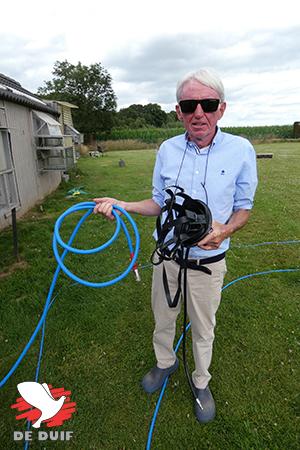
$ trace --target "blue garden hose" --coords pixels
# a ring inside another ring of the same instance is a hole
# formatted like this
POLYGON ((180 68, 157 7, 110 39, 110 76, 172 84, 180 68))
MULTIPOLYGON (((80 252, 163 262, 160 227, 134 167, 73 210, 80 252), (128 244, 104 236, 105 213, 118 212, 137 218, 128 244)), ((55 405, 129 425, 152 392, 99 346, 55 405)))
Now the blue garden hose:
MULTIPOLYGON (((20 364, 33 343, 38 333, 45 322, 49 310, 51 305, 51 301, 58 276, 61 270, 73 280, 86 286, 98 288, 110 286, 118 282, 128 275, 136 262, 139 250, 140 240, 138 229, 134 221, 128 213, 122 208, 116 205, 113 205, 112 213, 115 218, 116 228, 112 237, 104 244, 96 248, 85 250, 72 247, 72 243, 81 226, 84 222, 92 213, 96 204, 93 202, 83 202, 75 205, 66 210, 57 220, 55 225, 53 239, 53 251, 58 264, 53 277, 41 317, 37 325, 28 342, 19 356, 7 374, 0 382, 0 389, 4 385, 13 374, 20 364), (108 281, 95 283, 84 280, 75 275, 65 266, 64 261, 66 255, 70 252, 80 254, 90 254, 100 252, 112 244, 117 238, 121 228, 125 234, 127 241, 131 258, 130 263, 123 273, 108 281), (80 218, 71 235, 67 244, 63 242, 60 236, 60 229, 65 217, 75 212, 84 210, 88 211, 80 218), (124 215, 128 220, 132 228, 135 238, 135 247, 133 247, 131 238, 125 223, 118 212, 124 215), (58 249, 58 243, 64 250, 60 256, 58 249)), ((38 369, 36 375, 36 381, 38 377, 38 369)), ((41 348, 40 350, 40 358, 41 356, 41 348)))
MULTIPOLYGON (((111 286, 126 277, 132 269, 137 259, 140 241, 138 230, 135 223, 129 214, 125 210, 114 204, 112 212, 116 220, 116 228, 112 237, 104 244, 96 248, 85 250, 72 247, 72 243, 81 226, 93 211, 95 204, 94 202, 85 202, 74 205, 67 210, 56 220, 53 238, 53 251, 58 264, 48 293, 42 315, 31 337, 17 360, 8 373, 0 382, 0 388, 4 385, 13 374, 18 367, 33 343, 42 326, 42 336, 39 357, 39 362, 36 371, 36 382, 38 379, 44 338, 45 326, 45 321, 50 308, 54 300, 52 297, 58 276, 61 270, 74 281, 84 285, 97 288, 111 286), (130 252, 132 256, 131 261, 126 270, 109 281, 95 283, 84 280, 75 275, 65 266, 64 261, 66 255, 70 252, 78 254, 90 254, 100 252, 112 244, 117 238, 121 228, 125 234, 130 252), (75 227, 67 244, 63 242, 60 236, 60 229, 65 218, 72 213, 86 209, 88 210, 80 219, 75 227), (132 227, 135 237, 135 248, 133 249, 132 241, 127 228, 123 220, 117 212, 118 211, 126 217, 132 227), (65 249, 60 256, 58 251, 58 244, 65 249)), ((168 377, 164 383, 159 396, 153 416, 148 436, 146 450, 150 449, 155 424, 163 396, 168 382, 168 377)), ((228 283, 222 290, 224 290, 237 282, 254 276, 265 275, 273 273, 291 272, 300 271, 299 267, 292 269, 283 269, 260 272, 242 276, 228 283)), ((300 241, 284 241, 280 242, 271 242, 260 244, 248 245, 253 246, 272 244, 298 243, 300 241)), ((175 351, 177 353, 183 338, 183 333, 176 344, 175 351)), ((190 329, 191 323, 186 326, 186 331, 190 329)))
POLYGON ((120 281, 129 274, 135 264, 138 254, 140 240, 138 230, 135 223, 129 214, 122 208, 116 205, 113 206, 112 214, 113 214, 116 220, 116 228, 112 237, 104 244, 98 247, 86 250, 79 249, 71 247, 72 237, 76 235, 79 228, 84 221, 93 211, 95 204, 94 202, 84 202, 75 205, 63 213, 56 222, 54 231, 53 244, 53 252, 60 268, 72 279, 86 286, 97 288, 110 286, 120 281), (116 239, 120 231, 120 227, 122 227, 126 237, 130 253, 131 255, 133 252, 133 257, 126 270, 115 278, 108 281, 95 283, 80 278, 71 272, 63 263, 64 256, 64 252, 61 258, 56 245, 59 244, 67 251, 78 254, 91 254, 100 252, 110 246, 116 239), (75 228, 75 229, 68 244, 65 244, 60 237, 60 228, 65 217, 77 211, 87 209, 88 209, 87 213, 82 217, 75 228), (133 250, 131 238, 123 219, 119 216, 116 209, 126 216, 132 227, 135 235, 135 249, 133 250))

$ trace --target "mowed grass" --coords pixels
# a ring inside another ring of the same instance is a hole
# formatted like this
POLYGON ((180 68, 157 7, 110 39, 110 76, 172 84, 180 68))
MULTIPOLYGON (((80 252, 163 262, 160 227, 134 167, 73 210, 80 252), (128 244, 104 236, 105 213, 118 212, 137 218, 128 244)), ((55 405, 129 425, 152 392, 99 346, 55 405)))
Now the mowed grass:
MULTIPOLYGON (((300 271, 253 277, 239 282, 225 290, 218 313, 211 382, 217 408, 217 420, 203 427, 194 418, 193 403, 182 366, 171 379, 160 409, 151 448, 164 450, 209 449, 218 450, 231 449, 287 450, 299 448, 299 344, 299 303, 300 271)), ((144 374, 155 362, 152 347, 153 320, 150 305, 151 270, 149 260, 153 248, 152 233, 155 223, 154 218, 135 217, 141 236, 139 262, 142 281, 138 284, 131 275, 117 285, 103 289, 94 289, 75 284, 63 274, 59 278, 56 291, 58 295, 47 317, 44 352, 39 381, 72 390, 72 401, 77 402, 77 411, 73 418, 56 430, 72 430, 74 438, 68 442, 38 442, 33 438, 29 448, 120 449, 145 449, 150 422, 159 395, 148 396, 141 389, 139 383, 144 374)), ((79 160, 77 173, 69 184, 65 184, 18 222, 21 262, 15 265, 12 258, 11 229, 0 231, 1 258, 0 309, 1 378, 6 374, 26 344, 39 319, 56 265, 51 248, 52 230, 57 217, 72 204, 99 196, 112 196, 130 200, 142 199, 151 196, 151 179, 155 156, 155 150, 111 152, 99 159, 83 158, 79 160), (65 198, 70 188, 82 186, 89 194, 70 199, 65 198), (125 160, 125 167, 119 167, 119 159, 125 160)), ((274 153, 273 159, 258 159, 259 183, 254 210, 249 224, 233 237, 227 260, 228 271, 225 284, 241 276, 255 272, 299 267, 299 244, 248 247, 249 244, 300 239, 299 189, 300 143, 257 144, 256 151, 274 153)), ((13 430, 25 430, 25 421, 15 421, 15 412, 9 408, 18 396, 17 383, 34 378, 38 354, 37 340, 18 369, 0 391, 1 422, 0 427, 1 449, 21 448, 22 443, 13 443, 13 430)), ((129 260, 125 238, 121 237, 110 249, 97 256, 67 256, 67 265, 80 276, 93 281, 101 281, 123 270, 129 260)), ((114 232, 114 224, 98 216, 92 216, 82 228, 74 244, 82 248, 94 247, 106 241, 114 232)), ((62 232, 65 239, 70 235, 78 216, 66 219, 62 232)), ((192 367, 191 343, 188 339, 188 356, 192 367)), ((178 326, 178 338, 181 332, 181 317, 178 326)))

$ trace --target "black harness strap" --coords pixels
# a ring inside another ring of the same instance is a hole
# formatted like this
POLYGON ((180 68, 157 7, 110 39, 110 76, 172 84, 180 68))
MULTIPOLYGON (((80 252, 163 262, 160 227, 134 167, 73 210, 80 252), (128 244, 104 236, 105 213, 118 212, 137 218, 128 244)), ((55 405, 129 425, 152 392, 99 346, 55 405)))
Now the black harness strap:
POLYGON ((178 278, 178 286, 177 290, 173 299, 171 297, 167 276, 166 270, 163 264, 163 284, 167 301, 170 308, 174 308, 177 306, 180 296, 182 292, 181 283, 182 273, 183 269, 187 269, 198 270, 203 272, 209 275, 212 273, 210 269, 203 264, 210 264, 221 260, 225 258, 225 252, 216 256, 199 260, 199 263, 192 261, 187 258, 187 251, 185 257, 182 256, 183 252, 182 249, 179 253, 180 256, 174 258, 174 261, 179 265, 178 278))
POLYGON ((212 219, 210 210, 207 205, 199 200, 196 200, 185 194, 183 189, 178 186, 174 186, 176 189, 175 193, 169 188, 165 190, 170 197, 165 200, 165 205, 162 207, 160 216, 157 217, 156 224, 157 238, 156 247, 151 257, 151 261, 154 265, 158 265, 164 260, 168 260, 175 259, 177 252, 181 248, 189 248, 195 245, 208 233, 211 228, 212 219), (176 202, 176 197, 181 198, 182 204, 176 202), (172 237, 167 236, 172 229, 172 237), (154 259, 156 254, 159 259, 154 259), (163 214, 165 217, 162 223, 163 214), (168 247, 172 247, 171 251, 168 247), (176 192, 178 190, 181 192, 176 192))
POLYGON ((205 266, 205 265, 220 261, 221 260, 225 258, 227 252, 223 252, 223 253, 207 258, 196 260, 185 259, 180 256, 174 258, 175 262, 176 262, 181 266, 182 264, 184 268, 185 266, 190 269, 196 270, 200 270, 206 273, 211 274, 211 270, 206 267, 205 266))
POLYGON ((181 291, 181 276, 183 267, 179 266, 178 277, 178 287, 174 297, 173 300, 172 300, 169 288, 166 271, 164 265, 163 266, 163 284, 167 301, 170 308, 175 308, 177 305, 180 297, 181 291))

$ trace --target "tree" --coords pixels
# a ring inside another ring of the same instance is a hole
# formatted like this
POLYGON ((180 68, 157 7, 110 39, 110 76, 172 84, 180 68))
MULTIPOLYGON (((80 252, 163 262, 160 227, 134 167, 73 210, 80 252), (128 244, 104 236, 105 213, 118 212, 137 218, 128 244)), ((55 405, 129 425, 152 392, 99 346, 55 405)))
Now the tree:
POLYGON ((148 123, 155 127, 162 127, 167 121, 167 113, 161 109, 161 106, 157 104, 150 103, 146 105, 145 104, 144 109, 145 116, 147 123, 148 123))
POLYGON ((176 111, 169 111, 171 112, 167 113, 167 121, 166 126, 169 128, 178 128, 180 125, 181 127, 181 122, 179 122, 176 111))
POLYGON ((162 110, 160 105, 150 103, 146 105, 136 104, 129 105, 129 107, 120 109, 116 116, 116 125, 120 127, 124 127, 137 128, 150 126, 155 127, 162 127, 166 123, 167 119, 167 114, 162 110))
POLYGON ((75 66, 66 60, 64 62, 56 61, 53 71, 53 81, 45 81, 45 86, 38 89, 38 95, 48 99, 66 101, 74 104, 79 107, 73 113, 74 126, 86 135, 87 141, 91 139, 95 133, 106 131, 110 131, 113 125, 114 117, 116 109, 116 96, 111 85, 112 79, 106 69, 104 69, 100 63, 92 64, 89 66, 82 65, 80 61, 75 66))

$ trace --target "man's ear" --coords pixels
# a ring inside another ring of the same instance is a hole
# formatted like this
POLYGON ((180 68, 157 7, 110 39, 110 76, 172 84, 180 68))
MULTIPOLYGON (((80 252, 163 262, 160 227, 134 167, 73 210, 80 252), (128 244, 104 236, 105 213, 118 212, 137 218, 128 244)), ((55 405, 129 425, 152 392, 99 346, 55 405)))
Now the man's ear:
POLYGON ((183 118, 181 110, 179 105, 177 103, 176 108, 177 117, 179 121, 183 121, 183 118))
POLYGON ((219 109, 220 117, 217 119, 219 120, 221 119, 226 109, 226 102, 222 102, 219 109))

